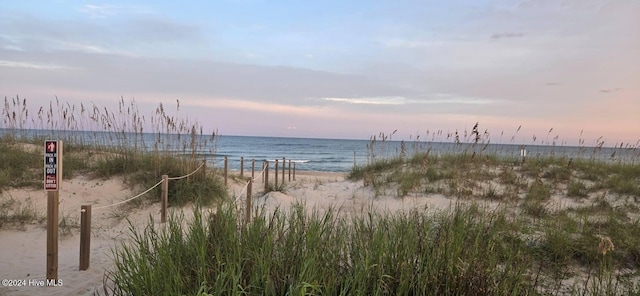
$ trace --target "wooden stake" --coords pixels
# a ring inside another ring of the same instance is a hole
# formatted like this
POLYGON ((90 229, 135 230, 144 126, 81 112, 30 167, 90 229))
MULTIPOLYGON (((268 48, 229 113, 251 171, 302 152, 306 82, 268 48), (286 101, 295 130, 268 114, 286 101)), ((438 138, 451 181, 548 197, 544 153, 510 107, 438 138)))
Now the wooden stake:
POLYGON ((269 168, 269 161, 265 161, 264 164, 265 168, 264 177, 264 191, 265 193, 268 192, 268 186, 269 168))
POLYGON ((225 187, 228 183, 228 158, 226 155, 224 158, 224 181, 225 187))
POLYGON ((59 199, 59 191, 47 191, 47 198, 48 199, 47 206, 47 280, 58 280, 58 231, 59 199))
POLYGON ((288 163, 288 181, 291 182, 291 176, 292 178, 291 173, 292 173, 291 170, 291 160, 289 160, 288 163))
POLYGON ((249 223, 251 222, 251 217, 252 207, 251 202, 252 204, 252 187, 253 179, 250 179, 247 185, 248 187, 247 186, 246 207, 246 222, 249 223))
POLYGON ((81 225, 80 234, 80 251, 79 266, 79 270, 87 270, 90 265, 90 250, 91 228, 91 205, 82 205, 81 208, 81 216, 80 221, 81 225))
POLYGON ((277 158, 275 161, 275 190, 277 190, 278 186, 278 173, 279 169, 278 165, 279 163, 277 158))
POLYGON ((243 178, 244 174, 244 157, 241 157, 240 172, 240 177, 243 178))
POLYGON ((282 166, 282 183, 283 187, 285 183, 285 172, 286 162, 285 157, 283 157, 282 166))
POLYGON ((165 223, 166 221, 167 212, 168 200, 168 175, 163 175, 162 177, 163 181, 161 185, 161 223, 165 223))

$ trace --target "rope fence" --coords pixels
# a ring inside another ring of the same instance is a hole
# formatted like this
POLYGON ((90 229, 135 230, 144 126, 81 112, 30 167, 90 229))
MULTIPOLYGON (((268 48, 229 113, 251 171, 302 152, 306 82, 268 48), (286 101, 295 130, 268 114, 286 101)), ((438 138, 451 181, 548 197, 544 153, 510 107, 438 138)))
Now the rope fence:
MULTIPOLYGON (((183 176, 169 178, 167 175, 163 175, 161 180, 154 185, 138 195, 132 197, 109 205, 105 205, 93 208, 93 210, 102 210, 120 205, 141 197, 162 184, 161 197, 161 223, 165 223, 168 203, 168 180, 179 180, 191 176, 206 166, 206 161, 203 160, 200 166, 190 173, 183 176)), ((82 205, 80 210, 81 214, 80 221, 81 225, 80 234, 80 263, 79 269, 84 270, 88 269, 90 262, 90 247, 91 225, 91 221, 92 205, 82 205)))
POLYGON ((248 180, 243 189, 233 202, 237 202, 239 198, 243 196, 247 191, 247 189, 249 185, 249 183, 251 183, 255 182, 258 178, 262 178, 262 177, 266 170, 266 166, 263 166, 263 168, 261 172, 259 173, 257 177, 251 178, 248 180))
MULTIPOLYGON (((263 164, 263 168, 255 177, 255 159, 252 159, 252 169, 251 173, 252 177, 248 179, 240 193, 235 197, 234 202, 237 206, 241 205, 238 202, 242 196, 246 197, 245 207, 246 213, 246 221, 248 224, 251 220, 251 213, 252 191, 253 183, 261 179, 264 185, 264 191, 265 193, 269 191, 269 177, 270 161, 266 159, 263 164)), ((292 162, 292 160, 288 160, 288 180, 291 181, 293 176, 293 182, 295 181, 296 167, 296 162, 292 162), (293 175, 292 174, 292 163, 293 165, 293 175)), ((275 191, 279 188, 278 184, 280 168, 279 168, 280 160, 277 159, 273 161, 274 163, 274 169, 275 179, 274 177, 275 191)), ((283 157, 282 159, 281 172, 281 186, 284 186, 285 182, 285 176, 287 168, 287 159, 283 157)), ((240 176, 243 177, 243 169, 244 159, 240 158, 241 165, 240 176)), ((226 183, 226 171, 227 165, 225 156, 225 185, 226 183)))
POLYGON ((161 180, 153 186, 141 193, 128 199, 109 205, 106 205, 98 207, 93 208, 94 211, 103 209, 120 205, 140 197, 154 189, 158 186, 164 182, 164 180, 161 180))
MULTIPOLYGON (((130 201, 140 197, 154 189, 158 186, 162 184, 164 180, 165 179, 161 180, 157 183, 143 192, 137 195, 130 198, 110 205, 106 205, 93 208, 91 209, 94 211, 112 207, 129 202, 130 201)), ((199 167, 192 172, 188 174, 182 176, 176 177, 172 177, 166 179, 170 180, 178 180, 186 178, 194 174, 200 170, 206 163, 204 160, 199 167)))
POLYGON ((194 174, 199 171, 199 170, 205 166, 206 162, 206 161, 203 160, 200 166, 192 172, 183 176, 175 177, 171 177, 167 179, 170 180, 177 180, 186 178, 194 174))
MULTIPOLYGON (((154 185, 138 195, 129 198, 109 205, 104 205, 93 208, 94 211, 98 210, 102 210, 129 202, 143 196, 159 186, 161 186, 161 223, 165 223, 167 210, 168 198, 168 180, 178 180, 190 177, 202 169, 206 169, 206 160, 203 160, 200 166, 190 173, 183 176, 174 177, 170 177, 163 175, 161 180, 154 185)), ((92 205, 82 205, 81 210, 80 251, 80 270, 86 270, 89 266, 91 223, 92 205)), ((251 219, 252 184, 260 178, 264 184, 264 192, 268 192, 270 161, 266 160, 264 161, 262 170, 255 176, 255 159, 252 159, 252 167, 251 176, 246 183, 238 196, 234 200, 235 204, 244 195, 246 198, 246 222, 249 223, 251 219)), ((225 156, 223 161, 224 165, 224 181, 226 187, 228 178, 228 157, 225 156)), ((284 185, 285 181, 286 160, 283 156, 281 170, 281 184, 284 185)), ((275 188, 278 188, 279 159, 274 161, 275 175, 275 188)), ((244 158, 241 158, 240 176, 243 177, 244 171, 244 158)), ((289 181, 291 181, 291 169, 292 161, 289 159, 289 181)), ((296 163, 293 161, 293 180, 295 180, 296 163)), ((218 163, 213 163, 214 167, 218 163)))

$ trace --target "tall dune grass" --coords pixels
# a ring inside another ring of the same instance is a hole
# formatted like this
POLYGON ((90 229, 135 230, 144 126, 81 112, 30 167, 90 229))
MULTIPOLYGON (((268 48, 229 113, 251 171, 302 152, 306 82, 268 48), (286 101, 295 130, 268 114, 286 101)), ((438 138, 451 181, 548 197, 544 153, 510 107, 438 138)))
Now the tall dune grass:
MULTIPOLYGON (((640 198, 640 165, 636 146, 611 150, 627 149, 629 158, 623 161, 613 157, 602 159, 589 156, 581 157, 554 156, 510 157, 484 150, 482 136, 464 137, 469 143, 460 143, 457 149, 434 154, 428 144, 405 154, 401 149, 384 157, 370 160, 368 164, 353 168, 348 177, 355 181, 363 181, 363 185, 373 188, 376 196, 417 197, 439 194, 459 201, 482 202, 520 218, 507 222, 512 226, 502 232, 528 259, 527 275, 533 274, 534 290, 525 294, 612 295, 635 295, 640 293, 640 265, 636 257, 638 250, 636 238, 640 229, 640 209, 636 203, 640 198), (602 241, 609 241, 611 249, 601 252, 597 251, 602 241)), ((605 149, 600 138, 592 153, 605 149)))
MULTIPOLYGON (((213 128, 208 136, 204 134, 205 127, 196 121, 180 118, 179 101, 177 101, 175 111, 169 112, 162 103, 149 115, 143 114, 134 100, 126 101, 122 98, 118 101, 117 110, 95 105, 74 105, 60 101, 57 97, 47 105, 38 107, 29 106, 27 98, 10 98, 5 97, 0 128, 0 161, 0 189, 11 187, 42 186, 42 151, 37 149, 46 140, 62 140, 66 143, 62 177, 70 178, 79 173, 86 173, 98 179, 120 174, 132 186, 144 189, 158 183, 162 175, 181 176, 190 173, 199 167, 203 160, 198 156, 205 152, 212 153, 215 148, 216 132, 213 128), (25 143, 34 145, 24 147, 25 143)), ((171 205, 180 205, 197 200, 207 203, 224 198, 227 192, 218 176, 211 174, 198 174, 191 178, 171 182, 169 201, 171 205)), ((159 196, 159 188, 147 195, 152 199, 159 196)))
POLYGON ((252 223, 237 225, 240 217, 234 207, 222 207, 215 213, 201 214, 200 208, 194 211, 195 218, 185 227, 181 216, 171 216, 168 227, 161 230, 154 229, 151 225, 141 230, 132 224, 133 244, 123 246, 115 251, 116 269, 107 277, 115 285, 109 293, 116 295, 156 295, 160 294, 183 295, 235 295, 239 294, 258 295, 482 295, 528 294, 535 291, 531 274, 527 272, 533 262, 523 251, 524 245, 503 234, 509 227, 508 219, 502 212, 488 215, 476 208, 459 208, 433 215, 420 211, 398 214, 384 214, 370 213, 350 218, 339 218, 332 209, 324 213, 315 212, 310 215, 300 206, 289 212, 277 211, 271 214, 260 211, 252 223))
POLYGON ((426 130, 424 134, 409 135, 409 140, 394 140, 397 129, 390 133, 381 132, 371 136, 367 145, 367 165, 372 164, 379 160, 397 157, 410 157, 414 154, 427 154, 435 156, 452 155, 487 156, 503 158, 519 159, 521 150, 526 150, 528 159, 538 159, 559 158, 624 163, 640 163, 640 139, 624 142, 606 142, 603 135, 592 142, 585 140, 581 131, 577 142, 564 140, 551 128, 543 138, 533 134, 530 141, 520 140, 521 125, 507 141, 508 133, 501 131, 498 138, 487 129, 482 129, 479 123, 475 123, 471 130, 426 130), (570 142, 575 144, 569 146, 570 142))
POLYGON ((603 246, 600 239, 591 235, 588 226, 582 230, 584 236, 577 241, 565 228, 576 228, 570 221, 541 228, 544 238, 534 239, 529 234, 535 233, 528 220, 505 211, 488 211, 476 205, 460 206, 438 212, 419 210, 401 213, 364 212, 359 215, 347 217, 333 210, 309 213, 300 205, 289 212, 277 211, 270 213, 259 211, 251 223, 239 223, 243 216, 232 206, 220 207, 215 213, 195 208, 193 220, 185 225, 182 214, 171 215, 167 227, 156 229, 152 220, 145 228, 131 225, 132 243, 123 245, 114 250, 115 267, 106 277, 105 295, 235 295, 239 294, 252 295, 627 295, 640 293, 640 287, 629 275, 619 271, 618 244, 615 238, 607 238, 609 245, 603 246), (569 277, 566 268, 575 260, 585 260, 586 272, 570 284, 563 284, 569 277))

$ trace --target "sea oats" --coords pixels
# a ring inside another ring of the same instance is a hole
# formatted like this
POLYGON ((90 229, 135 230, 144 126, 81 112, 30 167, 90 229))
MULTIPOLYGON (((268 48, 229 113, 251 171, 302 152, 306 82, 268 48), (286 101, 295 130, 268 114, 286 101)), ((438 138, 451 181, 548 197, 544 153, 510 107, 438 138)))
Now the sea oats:
POLYGON ((614 249, 614 245, 610 238, 607 236, 603 236, 598 246, 598 249, 600 253, 602 253, 603 257, 607 252, 615 250, 614 249))

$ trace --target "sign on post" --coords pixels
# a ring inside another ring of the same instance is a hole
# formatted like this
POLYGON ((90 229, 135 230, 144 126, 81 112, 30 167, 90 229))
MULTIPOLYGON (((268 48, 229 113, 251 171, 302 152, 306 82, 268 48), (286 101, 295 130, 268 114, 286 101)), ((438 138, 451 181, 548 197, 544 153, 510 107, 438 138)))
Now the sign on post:
POLYGON ((47 140, 49 141, 45 141, 45 146, 44 169, 44 186, 46 191, 57 191, 59 182, 58 165, 58 141, 51 141, 47 140))
POLYGON ((58 280, 58 240, 59 192, 61 185, 62 178, 63 154, 63 141, 45 140, 44 161, 44 187, 47 193, 47 240, 46 275, 47 281, 52 280, 58 280))

